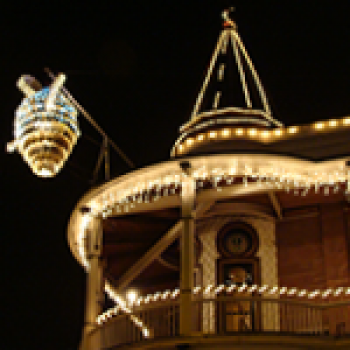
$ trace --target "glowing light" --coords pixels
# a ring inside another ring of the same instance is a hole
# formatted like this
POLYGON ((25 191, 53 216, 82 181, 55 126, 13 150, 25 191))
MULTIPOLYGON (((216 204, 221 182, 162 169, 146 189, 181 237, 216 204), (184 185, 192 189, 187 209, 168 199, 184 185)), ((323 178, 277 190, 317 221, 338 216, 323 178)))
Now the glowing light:
POLYGON ((270 136, 270 132, 266 130, 265 130, 261 132, 261 137, 264 138, 269 138, 270 136))
POLYGON ((322 293, 322 297, 325 298, 329 296, 332 292, 332 289, 328 289, 322 293))
POLYGON ((337 289, 334 293, 335 296, 338 296, 343 292, 344 288, 342 287, 341 287, 337 288, 337 289))
POLYGON ((255 129, 249 129, 248 134, 251 136, 256 136, 257 134, 257 130, 255 129))
POLYGON ((332 127, 336 127, 338 125, 338 121, 336 120, 330 120, 328 123, 329 126, 332 127))
POLYGON ((270 291, 269 293, 271 294, 275 294, 278 290, 278 287, 276 286, 274 286, 270 291))
POLYGON ((216 138, 217 137, 217 133, 213 131, 212 130, 209 134, 209 137, 212 138, 216 138))
POLYGON ((345 125, 349 125, 350 123, 350 117, 345 118, 343 120, 343 124, 345 125))
POLYGON ((293 134, 297 133, 298 131, 298 127, 294 126, 293 127, 289 127, 287 130, 288 133, 293 134))
POLYGON ((266 285, 262 286, 259 288, 259 293, 261 293, 265 292, 268 288, 268 286, 266 285))
POLYGON ((222 136, 227 137, 230 135, 230 130, 228 129, 223 129, 222 132, 222 136))
POLYGON ((198 142, 199 141, 202 141, 204 139, 204 135, 203 134, 199 134, 197 137, 198 142))
POLYGON ((138 292, 135 290, 129 290, 126 294, 126 298, 128 302, 130 305, 134 304, 138 297, 138 292))
POLYGON ((324 122, 318 122, 314 124, 314 128, 318 130, 320 130, 324 129, 325 125, 324 122))
POLYGON ((235 135, 243 135, 244 132, 243 129, 239 128, 240 129, 236 129, 235 133, 237 134, 235 135))
POLYGON ((144 336, 144 337, 148 338, 150 336, 150 332, 147 328, 143 328, 142 331, 142 332, 144 336))
POLYGON ((307 293, 307 292, 304 288, 304 290, 299 291, 298 295, 301 297, 305 296, 307 293))
POLYGON ((276 129, 274 130, 273 131, 274 135, 279 136, 281 136, 283 133, 282 129, 276 129))
POLYGON ((293 295, 297 293, 297 289, 295 288, 290 289, 287 293, 287 295, 293 295))
POLYGON ((249 292, 251 293, 257 290, 258 286, 257 285, 253 285, 249 288, 249 292))
POLYGON ((286 287, 282 287, 279 292, 280 295, 282 295, 286 293, 287 292, 287 288, 286 287))
POLYGON ((309 294, 309 298, 313 298, 316 297, 316 296, 321 294, 319 290, 316 290, 314 291, 309 294))

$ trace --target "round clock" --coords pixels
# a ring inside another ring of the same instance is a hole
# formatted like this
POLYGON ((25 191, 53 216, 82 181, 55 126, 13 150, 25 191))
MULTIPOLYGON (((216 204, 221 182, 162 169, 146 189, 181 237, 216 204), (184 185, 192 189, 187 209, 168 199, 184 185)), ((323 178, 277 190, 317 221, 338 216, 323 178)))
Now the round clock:
POLYGON ((257 235, 254 229, 250 226, 242 222, 235 222, 227 225, 221 230, 218 236, 218 247, 220 251, 224 256, 229 257, 241 257, 245 257, 253 255, 256 251, 258 246, 257 235))
POLYGON ((230 231, 225 235, 224 242, 223 242, 227 251, 232 254, 241 254, 246 252, 250 248, 251 244, 251 239, 248 233, 244 231, 237 229, 239 230, 234 230, 230 231))

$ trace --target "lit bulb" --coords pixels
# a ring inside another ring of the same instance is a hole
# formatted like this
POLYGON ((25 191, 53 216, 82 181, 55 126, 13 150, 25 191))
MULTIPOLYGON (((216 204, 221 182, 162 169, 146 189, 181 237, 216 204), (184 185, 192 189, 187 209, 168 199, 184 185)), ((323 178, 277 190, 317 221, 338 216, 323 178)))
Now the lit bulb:
POLYGON ((261 132, 261 137, 265 138, 269 138, 270 134, 269 131, 266 130, 261 132))
POLYGON ((134 304, 138 297, 138 292, 135 290, 129 290, 126 294, 126 299, 127 299, 129 304, 131 305, 134 304))
POLYGON ((298 128, 294 126, 287 129, 288 133, 293 134, 297 132, 298 130, 298 128))
POLYGON ((256 136, 257 134, 257 130, 255 129, 250 129, 248 132, 250 136, 256 136))
POLYGON ((314 124, 314 128, 318 130, 322 130, 324 127, 325 126, 323 122, 318 122, 314 124))
POLYGON ((273 131, 274 135, 279 136, 281 136, 283 132, 282 129, 276 129, 273 131))
POLYGON ((222 131, 222 136, 227 137, 230 135, 230 130, 229 129, 225 129, 223 130, 222 131))
POLYGON ((345 118, 343 120, 343 124, 345 125, 349 125, 350 123, 350 117, 345 118))

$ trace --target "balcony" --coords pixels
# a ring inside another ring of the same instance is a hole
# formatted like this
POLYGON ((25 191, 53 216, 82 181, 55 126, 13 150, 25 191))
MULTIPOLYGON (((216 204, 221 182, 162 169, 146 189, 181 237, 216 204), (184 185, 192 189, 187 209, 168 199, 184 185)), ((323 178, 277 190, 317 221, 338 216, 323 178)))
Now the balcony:
POLYGON ((188 336, 180 336, 179 331, 179 300, 174 299, 165 301, 159 301, 134 307, 131 313, 122 313, 106 319, 89 334, 95 349, 175 349, 177 345, 184 348, 199 349, 219 349, 231 348, 234 343, 236 348, 243 349, 264 349, 268 348, 299 349, 311 348, 318 349, 350 349, 350 301, 342 301, 322 303, 273 297, 249 296, 232 296, 197 297, 193 300, 192 333, 188 336))

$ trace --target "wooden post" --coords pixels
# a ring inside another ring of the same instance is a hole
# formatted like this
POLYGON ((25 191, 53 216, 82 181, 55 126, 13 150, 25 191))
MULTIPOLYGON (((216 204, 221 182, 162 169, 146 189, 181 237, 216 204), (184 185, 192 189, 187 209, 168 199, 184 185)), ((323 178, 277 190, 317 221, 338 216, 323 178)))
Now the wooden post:
POLYGON ((96 334, 91 338, 90 334, 96 327, 96 319, 102 310, 103 292, 103 274, 101 260, 103 231, 102 224, 102 218, 94 217, 88 229, 89 233, 87 236, 88 241, 87 242, 88 258, 90 265, 87 277, 86 299, 85 314, 85 321, 82 350, 100 350, 100 338, 98 334, 96 334))
POLYGON ((194 208, 196 187, 196 183, 190 173, 190 164, 184 161, 181 165, 184 173, 183 176, 181 197, 182 199, 182 214, 183 228, 181 240, 181 265, 180 298, 180 335, 189 335, 192 331, 193 308, 192 301, 192 292, 194 285, 193 281, 194 279, 194 231, 195 227, 194 208))

